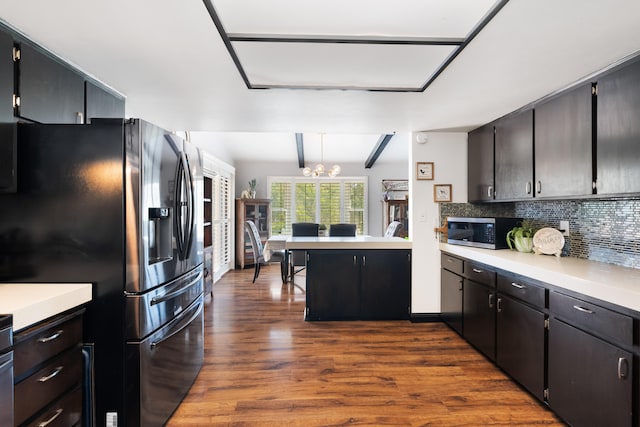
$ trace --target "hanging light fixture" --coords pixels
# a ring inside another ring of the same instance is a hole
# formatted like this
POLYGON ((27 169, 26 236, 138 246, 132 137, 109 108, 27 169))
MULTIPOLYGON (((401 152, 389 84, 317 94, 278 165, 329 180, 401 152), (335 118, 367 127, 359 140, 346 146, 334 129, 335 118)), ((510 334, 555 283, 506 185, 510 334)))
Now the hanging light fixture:
MULTIPOLYGON (((303 170, 303 175, 309 177, 307 176, 311 176, 318 177, 325 173, 324 161, 323 140, 324 134, 320 133, 321 153, 321 162, 316 165, 314 169, 312 169, 309 167, 305 167, 303 170)), ((338 175, 341 171, 340 165, 333 165, 331 169, 326 173, 330 177, 334 177, 338 175)))

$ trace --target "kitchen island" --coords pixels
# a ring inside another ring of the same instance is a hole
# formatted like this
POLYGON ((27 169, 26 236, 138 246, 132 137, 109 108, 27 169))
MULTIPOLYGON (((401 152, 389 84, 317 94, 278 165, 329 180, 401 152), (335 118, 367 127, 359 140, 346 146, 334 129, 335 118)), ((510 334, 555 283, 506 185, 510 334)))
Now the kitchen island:
POLYGON ((292 237, 286 240, 286 249, 304 251, 306 255, 306 299, 305 320, 393 320, 409 319, 411 300, 411 241, 395 237, 390 238, 363 236, 355 237, 292 237))

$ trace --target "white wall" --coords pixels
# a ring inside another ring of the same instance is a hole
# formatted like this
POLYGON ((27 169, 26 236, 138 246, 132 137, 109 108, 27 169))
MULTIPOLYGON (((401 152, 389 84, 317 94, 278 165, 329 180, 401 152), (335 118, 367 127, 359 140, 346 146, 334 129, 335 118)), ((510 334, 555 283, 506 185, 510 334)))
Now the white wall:
POLYGON ((409 214, 410 224, 410 237, 413 242, 412 275, 412 314, 431 314, 440 312, 440 262, 439 237, 433 228, 440 226, 439 209, 438 204, 433 201, 433 184, 452 184, 452 202, 464 204, 467 200, 467 133, 427 132, 427 143, 419 144, 416 140, 416 133, 412 134, 411 151, 411 169, 409 214), (434 180, 416 180, 415 162, 434 162, 434 180))

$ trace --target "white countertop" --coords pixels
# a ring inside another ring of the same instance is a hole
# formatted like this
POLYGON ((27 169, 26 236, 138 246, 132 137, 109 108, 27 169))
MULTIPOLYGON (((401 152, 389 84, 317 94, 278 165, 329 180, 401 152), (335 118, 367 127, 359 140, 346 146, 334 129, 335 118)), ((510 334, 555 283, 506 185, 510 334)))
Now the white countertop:
POLYGON ((357 236, 355 237, 289 237, 286 241, 286 249, 293 250, 333 249, 412 249, 412 244, 410 240, 397 237, 387 237, 357 236))
POLYGON ((14 332, 18 331, 57 314, 91 301, 92 297, 92 284, 45 284, 41 283, 33 284, 26 283, 0 284, 0 314, 13 314, 13 328, 14 332))
POLYGON ((539 255, 508 250, 495 250, 483 249, 440 243, 440 250, 456 255, 551 284, 558 287, 577 292, 608 302, 640 312, 640 270, 603 263, 570 257, 560 257, 545 255, 539 255))

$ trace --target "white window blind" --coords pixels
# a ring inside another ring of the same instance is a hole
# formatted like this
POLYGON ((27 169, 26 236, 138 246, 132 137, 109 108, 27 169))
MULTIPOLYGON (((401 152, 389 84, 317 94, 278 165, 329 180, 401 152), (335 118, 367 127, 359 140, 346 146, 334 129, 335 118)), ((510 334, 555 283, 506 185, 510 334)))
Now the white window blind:
POLYGON ((291 224, 295 222, 312 222, 326 225, 328 229, 331 224, 340 223, 356 223, 358 234, 368 234, 367 177, 323 178, 279 177, 268 177, 268 189, 272 212, 272 235, 280 234, 287 235, 291 234, 291 224))
POLYGON ((234 190, 233 186, 235 169, 231 166, 214 158, 207 153, 203 152, 203 166, 204 174, 212 178, 212 202, 213 268, 214 282, 218 281, 224 274, 233 268, 233 255, 234 249, 233 244, 234 220, 233 222, 234 209, 233 196, 234 190))
POLYGON ((220 278, 226 272, 231 268, 231 214, 230 191, 230 176, 218 173, 213 176, 213 219, 212 223, 214 239, 213 238, 214 254, 214 281, 220 278))

